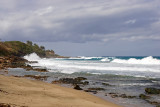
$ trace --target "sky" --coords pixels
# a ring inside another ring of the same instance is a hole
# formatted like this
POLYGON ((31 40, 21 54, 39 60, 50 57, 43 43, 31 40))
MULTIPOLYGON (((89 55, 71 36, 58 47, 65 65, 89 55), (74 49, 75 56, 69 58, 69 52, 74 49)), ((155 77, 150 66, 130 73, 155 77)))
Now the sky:
POLYGON ((0 0, 0 39, 3 41, 7 41, 16 40, 24 42, 28 40, 32 41, 40 45, 44 45, 48 49, 52 49, 58 54, 68 56, 160 56, 160 0, 0 0))

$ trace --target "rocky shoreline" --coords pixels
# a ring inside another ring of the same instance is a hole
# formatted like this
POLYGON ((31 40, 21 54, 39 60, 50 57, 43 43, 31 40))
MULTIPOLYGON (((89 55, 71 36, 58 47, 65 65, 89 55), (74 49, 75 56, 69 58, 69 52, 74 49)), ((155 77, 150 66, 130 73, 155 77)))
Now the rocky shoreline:
MULTIPOLYGON (((109 96, 108 95, 112 97, 113 98, 118 98, 118 97, 126 99, 126 98, 129 99, 135 99, 133 98, 141 99, 154 106, 159 107, 160 107, 160 102, 156 101, 152 101, 152 95, 159 95, 160 97, 160 89, 149 87, 147 88, 145 88, 145 94, 141 94, 138 96, 133 96, 124 94, 112 93, 106 93, 105 96, 109 96)), ((89 81, 88 83, 87 78, 82 77, 79 77, 75 78, 62 78, 57 81, 53 81, 52 84, 70 84, 74 86, 74 89, 78 90, 82 90, 84 89, 80 87, 82 86, 83 87, 85 85, 89 85, 89 81)), ((89 88, 84 90, 85 92, 89 92, 95 94, 96 94, 100 91, 104 91, 106 89, 99 87, 91 87, 93 88, 89 88)), ((111 86, 110 84, 102 83, 102 84, 107 86, 107 87, 111 86)))
POLYGON ((6 70, 9 68, 23 68, 27 70, 27 71, 32 70, 40 72, 48 72, 48 70, 43 68, 44 69, 40 68, 34 68, 32 67, 28 64, 26 63, 38 63, 35 61, 28 61, 25 59, 20 57, 14 56, 10 56, 12 57, 0 57, 0 70, 3 70, 1 69, 6 70))
MULTIPOLYGON (((48 70, 44 68, 35 68, 30 66, 29 63, 37 63, 36 61, 32 61, 30 62, 20 57, 12 56, 10 57, 0 57, 0 70, 4 70, 6 74, 7 73, 8 73, 7 69, 10 68, 23 68, 27 71, 31 70, 41 72, 48 72, 48 70)), ((88 85, 91 83, 86 79, 88 78, 82 77, 77 77, 75 78, 61 78, 57 80, 52 81, 51 83, 54 84, 68 84, 73 86, 73 89, 80 90, 84 90, 82 91, 91 93, 96 94, 100 91, 102 91, 106 90, 105 88, 97 87, 90 87, 86 89, 83 89, 83 87, 88 85)), ((105 93, 105 96, 109 96, 113 98, 118 98, 118 97, 126 99, 133 99, 138 98, 136 99, 141 99, 152 105, 156 107, 160 107, 160 102, 156 101, 152 101, 152 95, 160 95, 160 89, 149 87, 147 88, 145 88, 145 93, 140 94, 139 96, 135 96, 123 94, 115 93, 105 93)), ((23 76, 14 76, 21 78, 19 77, 29 78, 42 81, 48 80, 46 79, 50 76, 33 75, 25 75, 23 76)), ((0 103, 0 107, 13 107, 7 104, 0 103)), ((101 84, 107 87, 113 86, 108 83, 103 83, 101 84)), ((5 92, 2 90, 0 90, 0 92, 5 92)))

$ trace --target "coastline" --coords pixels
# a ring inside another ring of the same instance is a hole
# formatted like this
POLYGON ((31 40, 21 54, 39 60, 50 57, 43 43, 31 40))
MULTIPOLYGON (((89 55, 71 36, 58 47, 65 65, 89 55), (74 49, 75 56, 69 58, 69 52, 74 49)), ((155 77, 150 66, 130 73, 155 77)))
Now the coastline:
POLYGON ((20 78, 9 76, 11 77, 0 75, 0 81, 1 79, 0 88, 0 97, 1 99, 0 104, 8 104, 12 106, 21 107, 38 107, 36 106, 43 107, 64 107, 65 104, 65 107, 122 107, 120 106, 107 101, 101 99, 95 96, 89 94, 85 92, 80 91, 69 88, 63 87, 53 84, 46 83, 41 81, 25 79, 26 78, 20 78))
MULTIPOLYGON (((126 107, 138 107, 138 105, 149 107, 159 107, 158 95, 160 90, 158 86, 159 82, 158 78, 157 79, 139 77, 120 75, 113 75, 109 74, 101 75, 89 73, 83 73, 79 72, 70 74, 65 74, 58 72, 48 72, 52 69, 38 65, 39 61, 44 61, 49 59, 42 59, 36 55, 27 58, 14 56, 4 56, 0 57, 0 70, 2 70, 1 74, 7 76, 5 80, 3 81, 1 80, 6 86, 5 88, 1 87, 2 85, 0 81, 0 98, 7 98, 2 101, 0 99, 0 107, 26 107, 41 106, 41 104, 46 107, 55 106, 64 107, 64 105, 67 107, 75 106, 92 107, 92 106, 97 107, 119 107, 118 105, 126 107), (23 78, 27 78, 38 81, 42 81, 46 84, 51 83, 50 85, 52 85, 51 90, 46 90, 47 85, 41 85, 37 82, 34 86, 26 81, 23 82, 19 85, 18 81, 14 82, 13 81, 17 80, 16 78, 22 79, 23 78), (145 89, 152 90, 156 95, 148 94, 145 89), (52 84, 58 84, 59 88, 55 88, 52 84), (72 91, 76 91, 75 95, 72 97, 72 91), (53 91, 58 89, 64 92, 59 92, 53 91), (68 91, 62 87, 69 88, 70 91, 68 91), (16 103, 17 96, 20 102, 16 103), (129 86, 133 90, 127 90, 129 86), (78 96, 83 93, 87 93, 82 96, 78 96), (26 95, 28 94, 32 94, 31 97, 26 95), (25 92, 21 92, 22 87, 25 92), (14 78, 10 79, 9 75, 14 78), (95 97, 99 99, 99 100, 92 98, 95 97), (142 87, 144 89, 137 90, 142 87), (40 103, 39 105, 35 105, 36 103, 40 103), (16 86, 12 87, 13 83, 16 86), (83 104, 80 102, 87 102, 83 104), (23 85, 27 83, 29 85, 23 85), (18 86, 20 88, 14 88, 18 86), (34 89, 38 87, 38 90, 34 89), (20 90, 17 93, 16 90, 20 90), (78 91, 76 90, 84 90, 82 91, 78 91), (4 96, 1 96, 3 92, 4 96), (92 97, 90 97, 87 95, 91 95, 92 97), (69 86, 66 87, 67 83, 69 86), (74 88, 75 89, 71 89, 71 87, 74 88), (141 86, 139 85, 144 84, 141 86), (157 92, 158 89, 158 93, 157 92)), ((59 65, 58 63, 56 64, 53 59, 53 65, 59 65)), ((60 59, 60 64, 64 65, 63 64, 60 59)), ((88 58, 83 60, 88 61, 88 58)), ((152 58, 151 56, 146 58, 152 58)), ((72 71, 71 69, 67 71, 72 71)), ((101 64, 103 65, 103 61, 101 64)), ((71 64, 66 64, 69 65, 71 64)))

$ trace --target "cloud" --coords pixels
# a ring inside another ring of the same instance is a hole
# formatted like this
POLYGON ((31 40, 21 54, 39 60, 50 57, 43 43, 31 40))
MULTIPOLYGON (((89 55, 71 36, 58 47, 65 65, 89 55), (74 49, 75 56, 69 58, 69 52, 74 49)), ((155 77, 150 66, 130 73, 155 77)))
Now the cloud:
POLYGON ((44 15, 52 12, 53 11, 53 7, 51 6, 49 6, 49 7, 35 11, 36 14, 40 15, 44 15))
POLYGON ((132 19, 134 20, 129 20, 124 23, 126 24, 134 24, 136 21, 136 19, 132 19))
POLYGON ((132 40, 132 41, 149 39, 154 40, 159 40, 159 35, 160 33, 159 28, 160 18, 159 20, 160 15, 159 8, 159 0, 151 0, 153 1, 144 0, 138 1, 140 0, 129 1, 131 0, 118 0, 120 1, 115 0, 109 1, 111 0, 103 0, 99 1, 95 0, 82 0, 78 1, 70 0, 38 0, 40 1, 32 0, 20 0, 22 1, 16 0, 9 0, 5 1, 0 1, 1 6, 0 9, 0 13, 4 13, 0 15, 0 38, 7 40, 20 40, 24 41, 28 40, 37 41, 52 41, 57 42, 61 41, 74 42, 76 43, 94 41, 105 42, 117 40, 124 40, 128 41, 132 40))

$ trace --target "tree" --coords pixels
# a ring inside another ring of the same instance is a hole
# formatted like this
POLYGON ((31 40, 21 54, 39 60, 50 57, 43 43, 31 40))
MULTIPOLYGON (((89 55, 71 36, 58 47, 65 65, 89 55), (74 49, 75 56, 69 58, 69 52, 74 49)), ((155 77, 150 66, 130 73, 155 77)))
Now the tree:
POLYGON ((27 41, 27 45, 32 46, 33 42, 32 44, 32 41, 27 41))
POLYGON ((45 47, 44 46, 40 46, 40 49, 45 50, 45 47))

